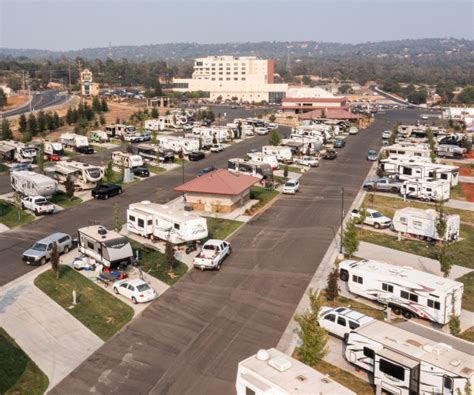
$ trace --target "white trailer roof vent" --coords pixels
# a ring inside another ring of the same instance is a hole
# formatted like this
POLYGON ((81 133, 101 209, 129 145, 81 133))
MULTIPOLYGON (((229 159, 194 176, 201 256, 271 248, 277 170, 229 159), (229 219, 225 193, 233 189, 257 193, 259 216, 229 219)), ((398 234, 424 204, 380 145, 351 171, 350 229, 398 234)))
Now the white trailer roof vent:
POLYGON ((439 343, 433 342, 425 345, 423 348, 426 351, 432 353, 436 355, 441 355, 441 354, 446 352, 452 350, 452 347, 444 343, 439 343))
POLYGON ((151 204, 151 202, 147 200, 143 200, 145 201, 141 201, 141 204, 148 205, 146 204, 151 204))
POLYGON ((268 361, 268 364, 272 367, 281 372, 283 372, 287 370, 291 367, 291 361, 282 356, 278 356, 273 358, 268 361))
POLYGON ((261 361, 268 361, 269 358, 269 354, 267 350, 262 349, 257 352, 257 359, 261 361))
POLYGON ((461 361, 457 359, 453 359, 455 360, 451 360, 450 363, 449 361, 450 365, 457 367, 461 364, 461 361))

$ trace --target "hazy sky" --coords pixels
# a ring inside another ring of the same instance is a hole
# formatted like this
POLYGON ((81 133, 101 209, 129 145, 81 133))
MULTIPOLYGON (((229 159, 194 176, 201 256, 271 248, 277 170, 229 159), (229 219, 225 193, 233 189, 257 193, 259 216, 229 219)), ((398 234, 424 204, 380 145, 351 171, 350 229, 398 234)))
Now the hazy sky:
POLYGON ((177 42, 189 42, 208 43, 225 42, 313 40, 353 43, 407 38, 452 37, 473 39, 474 12, 473 1, 455 0, 347 0, 343 1, 317 0, 153 0, 91 0, 87 1, 69 0, 0 0, 0 47, 62 50, 92 47, 106 47, 111 40, 112 45, 132 45, 177 42))

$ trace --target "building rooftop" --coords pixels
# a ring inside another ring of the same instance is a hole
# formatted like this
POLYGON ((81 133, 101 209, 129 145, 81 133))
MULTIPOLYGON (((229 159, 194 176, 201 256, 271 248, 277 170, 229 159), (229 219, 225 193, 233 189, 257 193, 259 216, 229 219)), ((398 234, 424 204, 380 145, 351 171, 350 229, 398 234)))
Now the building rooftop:
POLYGON ((304 99, 313 98, 336 98, 333 94, 326 90, 322 88, 318 87, 299 87, 293 88, 295 87, 290 87, 287 92, 286 98, 306 98, 304 99))
POLYGON ((236 174, 224 169, 219 169, 196 178, 175 188, 174 191, 185 192, 189 192, 224 195, 238 195, 246 190, 256 183, 260 181, 258 178, 242 174, 236 174))
POLYGON ((136 210, 140 211, 145 214, 154 215, 158 214, 167 219, 171 221, 180 222, 182 223, 187 221, 194 220, 200 220, 203 218, 194 214, 173 208, 169 206, 155 203, 151 203, 150 201, 142 201, 142 202, 130 204, 129 206, 129 210, 136 210))
MULTIPOLYGON (((325 108, 325 109, 318 109, 307 112, 299 116, 299 120, 321 118, 321 115, 323 115, 323 110, 324 110, 325 114, 325 119, 337 119, 341 120, 346 119, 359 119, 363 117, 358 114, 351 113, 345 109, 337 108, 325 108)), ((297 107, 294 109, 304 109, 304 107, 297 107)), ((289 107, 284 107, 287 109, 289 107)))

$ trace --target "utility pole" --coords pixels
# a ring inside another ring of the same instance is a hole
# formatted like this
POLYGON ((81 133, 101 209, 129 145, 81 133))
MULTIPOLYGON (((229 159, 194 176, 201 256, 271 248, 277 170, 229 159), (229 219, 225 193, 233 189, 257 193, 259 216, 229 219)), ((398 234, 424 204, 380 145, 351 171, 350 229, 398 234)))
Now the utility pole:
POLYGON ((344 187, 341 187, 341 209, 340 228, 340 254, 343 254, 343 230, 344 210, 344 187))
POLYGON ((69 86, 71 86, 71 66, 68 60, 68 66, 69 82, 69 86))

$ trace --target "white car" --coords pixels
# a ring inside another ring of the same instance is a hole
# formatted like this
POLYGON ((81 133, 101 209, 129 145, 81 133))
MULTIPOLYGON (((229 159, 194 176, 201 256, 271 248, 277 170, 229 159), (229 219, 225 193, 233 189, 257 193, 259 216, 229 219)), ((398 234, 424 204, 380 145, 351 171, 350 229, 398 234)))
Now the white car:
POLYGON ((320 310, 318 322, 319 326, 327 330, 331 334, 343 338, 348 333, 372 322, 374 319, 368 316, 345 307, 332 308, 328 307, 322 307, 320 310))
POLYGON ((269 133, 269 129, 268 129, 264 127, 257 127, 259 128, 255 128, 255 133, 258 135, 265 135, 269 133))
POLYGON ((144 281, 140 279, 131 279, 129 280, 121 280, 114 283, 113 289, 116 294, 119 294, 131 299, 134 304, 148 302, 154 300, 158 296, 154 289, 153 289, 144 281))
POLYGON ((253 136, 256 134, 252 131, 254 130, 248 129, 244 129, 242 132, 244 136, 249 137, 253 136))
POLYGON ((198 269, 204 270, 205 269, 211 269, 220 270, 223 261, 230 255, 232 251, 230 243, 226 241, 215 239, 208 239, 202 247, 202 249, 196 256, 193 261, 193 266, 198 269))
POLYGON ((390 137, 392 133, 390 130, 385 130, 382 134, 382 138, 385 139, 391 138, 390 137))
POLYGON ((224 151, 224 149, 225 149, 223 145, 219 144, 215 144, 211 146, 210 151, 214 153, 216 153, 224 151))
POLYGON ((294 159, 294 162, 305 166, 316 167, 319 165, 319 161, 315 158, 310 156, 302 156, 302 157, 294 159))
POLYGON ((350 135, 354 135, 358 134, 358 128, 354 126, 352 126, 351 128, 350 126, 349 133, 350 135))
POLYGON ((282 191, 283 194, 296 194, 296 193, 299 189, 299 181, 295 179, 289 179, 284 185, 282 191))
MULTIPOLYGON (((372 226, 377 229, 390 227, 392 220, 381 213, 375 210, 371 209, 365 209, 366 213, 366 218, 365 216, 364 224, 372 226)), ((353 209, 351 215, 352 218, 357 219, 361 217, 360 211, 356 209, 353 209)))
POLYGON ((184 124, 183 126, 182 124, 182 129, 185 131, 189 131, 193 129, 193 125, 189 124, 184 124))

